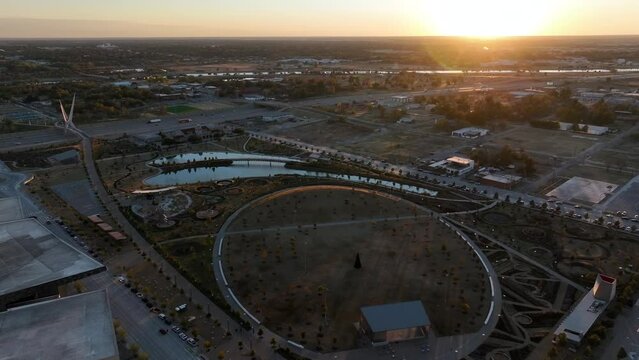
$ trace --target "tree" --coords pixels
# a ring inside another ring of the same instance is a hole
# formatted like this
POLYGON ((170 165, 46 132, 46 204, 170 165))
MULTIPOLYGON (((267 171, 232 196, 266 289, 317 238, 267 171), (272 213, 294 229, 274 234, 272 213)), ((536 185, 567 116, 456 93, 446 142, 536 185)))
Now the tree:
POLYGON ((567 337, 565 333, 563 332, 558 335, 557 340, 558 345, 563 346, 565 346, 567 342, 567 337))
POLYGON ((628 355, 626 351, 623 347, 621 347, 618 352, 617 355, 617 359, 623 359, 627 357, 628 355))
POLYGON ((354 267, 355 269, 359 269, 363 267, 362 266, 359 253, 356 254, 356 255, 354 267))
POLYGON ((224 351, 219 351, 217 356, 218 360, 223 360, 225 358, 225 354, 224 351))

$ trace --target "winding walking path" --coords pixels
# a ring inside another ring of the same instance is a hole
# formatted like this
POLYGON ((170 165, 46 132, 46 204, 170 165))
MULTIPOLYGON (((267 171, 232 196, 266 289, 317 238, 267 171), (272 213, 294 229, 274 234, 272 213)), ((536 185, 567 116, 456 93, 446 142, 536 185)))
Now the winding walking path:
MULTIPOLYGON (((481 250, 477 244, 453 224, 443 217, 436 214, 428 208, 417 205, 421 209, 426 211, 459 236, 470 246, 479 258, 487 274, 491 290, 491 301, 488 313, 480 330, 474 333, 455 336, 439 337, 432 337, 427 340, 431 350, 425 354, 413 341, 396 345, 406 357, 415 358, 445 360, 460 359, 470 354, 485 341, 497 325, 501 313, 502 299, 502 294, 498 276, 487 257, 481 250)), ((222 263, 222 253, 226 234, 245 232, 229 232, 229 228, 244 211, 268 199, 281 196, 288 193, 306 190, 309 186, 286 189, 262 196, 244 205, 229 216, 219 230, 215 240, 213 256, 213 264, 216 280, 220 289, 232 307, 243 315, 255 326, 261 325, 260 321, 243 306, 232 290, 225 276, 222 263)), ((300 345, 291 342, 265 328, 267 334, 277 339, 280 344, 286 344, 294 353, 313 359, 358 359, 366 360, 380 357, 379 352, 374 348, 363 348, 335 353, 322 354, 306 349, 300 345)), ((331 185, 311 186, 311 188, 330 188, 353 189, 350 187, 331 185)), ((359 191, 371 192, 384 196, 394 196, 373 190, 358 188, 359 191)), ((357 221, 374 221, 383 219, 354 220, 357 221)), ((345 224, 351 221, 341 221, 334 224, 345 224)), ((334 223, 324 223, 316 226, 327 226, 334 223)), ((390 216, 389 220, 397 219, 390 216)), ((291 226, 297 229, 297 224, 291 226)), ((262 231, 259 229, 247 231, 262 231)))

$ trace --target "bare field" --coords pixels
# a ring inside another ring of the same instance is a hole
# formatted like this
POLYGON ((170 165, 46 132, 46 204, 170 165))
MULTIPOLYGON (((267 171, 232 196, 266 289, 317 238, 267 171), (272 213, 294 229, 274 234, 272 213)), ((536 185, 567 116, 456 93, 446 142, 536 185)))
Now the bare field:
POLYGON ((288 137, 321 146, 333 146, 339 144, 350 142, 362 137, 373 133, 373 130, 363 126, 353 125, 343 121, 325 121, 302 126, 298 126, 293 128, 289 128, 279 131, 275 131, 273 135, 279 135, 288 137))
POLYGON ((334 122, 322 122, 278 131, 274 134, 296 139, 320 146, 327 146, 349 152, 372 156, 392 162, 407 162, 412 161, 416 158, 428 157, 432 153, 452 148, 464 144, 464 140, 457 139, 452 137, 433 134, 431 127, 423 124, 393 124, 385 130, 376 131, 367 127, 351 124, 347 122, 332 121, 334 122))
POLYGON ((270 329, 310 348, 325 350, 347 349, 357 346, 357 333, 354 325, 359 319, 359 309, 363 306, 421 299, 438 335, 448 335, 472 332, 479 328, 486 313, 490 295, 487 276, 475 254, 464 241, 431 217, 428 212, 407 201, 361 189, 353 190, 347 187, 323 186, 294 189, 284 194, 277 194, 240 215, 225 237, 223 256, 226 276, 241 302, 270 329), (355 270, 354 263, 359 252, 363 268, 355 270))
POLYGON ((463 140, 445 136, 433 135, 418 129, 408 127, 402 131, 394 131, 386 133, 380 133, 357 142, 347 145, 343 145, 341 149, 351 152, 365 154, 375 154, 376 157, 382 158, 390 162, 408 162, 413 161, 417 158, 422 158, 429 157, 433 153, 456 147, 465 144, 463 140))
POLYGON ((620 172, 614 167, 609 168, 596 166, 582 165, 576 165, 567 169, 561 173, 561 177, 571 178, 576 176, 589 179, 611 183, 619 185, 623 185, 634 176, 632 174, 624 172, 620 172))
POLYGON ((530 152, 535 152, 561 157, 572 157, 601 141, 599 137, 580 135, 577 137, 571 132, 552 130, 539 129, 530 127, 522 127, 511 132, 506 136, 493 140, 493 142, 499 146, 508 145, 515 149, 522 148, 530 152))

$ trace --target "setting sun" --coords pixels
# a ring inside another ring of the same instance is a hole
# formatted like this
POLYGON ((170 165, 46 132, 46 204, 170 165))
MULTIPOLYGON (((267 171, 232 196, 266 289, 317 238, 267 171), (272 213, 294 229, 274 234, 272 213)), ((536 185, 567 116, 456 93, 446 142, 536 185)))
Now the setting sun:
POLYGON ((444 2, 432 2, 425 5, 431 27, 440 35, 452 36, 492 37, 533 35, 540 32, 549 19, 551 12, 550 2, 545 0, 538 1, 523 9, 520 3, 510 0, 496 0, 474 1, 453 0, 444 2))

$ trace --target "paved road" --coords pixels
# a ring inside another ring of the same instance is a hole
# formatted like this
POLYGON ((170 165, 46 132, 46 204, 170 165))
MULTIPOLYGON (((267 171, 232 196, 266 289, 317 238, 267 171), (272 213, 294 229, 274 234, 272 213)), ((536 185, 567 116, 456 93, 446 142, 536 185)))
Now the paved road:
POLYGON ((113 318, 119 320, 127 334, 127 342, 137 344, 149 355, 150 359, 173 359, 186 360, 198 358, 197 349, 191 348, 172 331, 165 335, 159 333, 160 328, 170 329, 170 327, 166 325, 139 300, 128 288, 116 281, 110 273, 102 273, 83 280, 88 290, 106 289, 113 318))
POLYGON ((17 151, 21 151, 28 150, 34 147, 43 147, 49 145, 78 141, 80 139, 70 131, 66 135, 63 129, 53 128, 4 134, 0 134, 0 152, 17 151))
POLYGON ((123 133, 130 134, 168 132, 185 128, 191 128, 197 125, 203 125, 213 127, 218 126, 224 122, 242 120, 253 117, 257 117, 272 111, 264 108, 258 108, 253 105, 243 105, 236 108, 222 111, 213 114, 209 113, 190 114, 178 116, 167 116, 161 117, 162 121, 158 123, 149 124, 147 119, 133 119, 101 122, 86 124, 81 126, 82 131, 89 136, 94 137, 121 136, 123 133), (193 120, 189 123, 178 123, 178 119, 187 117, 193 120))

